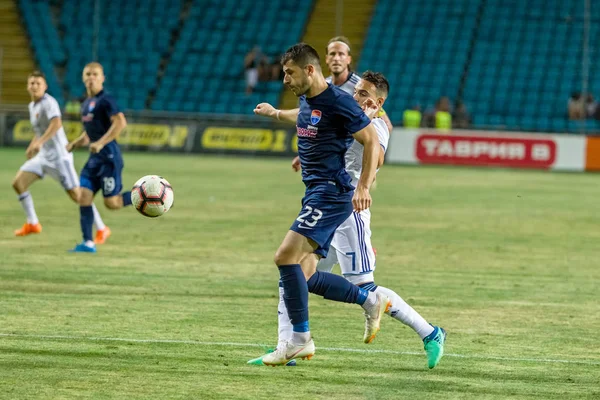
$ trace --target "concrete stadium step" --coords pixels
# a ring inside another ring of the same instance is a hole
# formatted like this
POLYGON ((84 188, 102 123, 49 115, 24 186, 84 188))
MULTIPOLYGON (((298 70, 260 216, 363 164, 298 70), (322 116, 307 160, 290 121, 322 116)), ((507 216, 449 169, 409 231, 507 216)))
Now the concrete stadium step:
MULTIPOLYGON (((310 18, 302 41, 308 43, 318 51, 324 75, 328 76, 328 69, 325 63, 325 51, 327 43, 333 36, 344 35, 350 39, 353 62, 353 66, 357 65, 376 2, 376 0, 344 0, 342 13, 341 32, 336 32, 336 22, 337 2, 328 0, 317 0, 310 18)), ((298 103, 296 96, 290 91, 284 88, 280 107, 284 109, 295 108, 298 103)))
POLYGON ((35 68, 35 64, 29 41, 24 28, 22 25, 18 7, 14 0, 0 0, 0 46, 2 49, 2 79, 0 83, 0 103, 5 104, 27 104, 29 101, 29 95, 25 89, 27 75, 35 68))

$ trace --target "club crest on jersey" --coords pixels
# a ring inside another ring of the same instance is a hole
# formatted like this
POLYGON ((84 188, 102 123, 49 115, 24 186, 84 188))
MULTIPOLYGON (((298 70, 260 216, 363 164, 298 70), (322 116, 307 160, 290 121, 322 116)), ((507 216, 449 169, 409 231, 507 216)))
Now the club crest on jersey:
POLYGON ((312 110, 310 120, 312 125, 316 125, 320 121, 322 116, 322 112, 319 110, 312 110))
POLYGON ((95 101, 91 101, 89 104, 88 108, 88 112, 94 111, 93 110, 95 107, 96 103, 95 101))

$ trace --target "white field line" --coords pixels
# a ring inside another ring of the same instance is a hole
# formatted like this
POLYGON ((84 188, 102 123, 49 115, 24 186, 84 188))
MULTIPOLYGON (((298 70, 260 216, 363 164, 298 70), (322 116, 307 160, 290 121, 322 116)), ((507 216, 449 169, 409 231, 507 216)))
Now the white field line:
MULTIPOLYGON (((189 340, 159 339, 143 339, 99 337, 56 335, 42 335, 24 334, 0 333, 0 337, 27 338, 42 340, 60 340, 83 341, 127 342, 135 343, 166 344, 181 344, 201 346, 245 347, 266 348, 270 346, 256 343, 216 342, 189 340)), ((497 361, 543 363, 574 364, 600 366, 600 361, 588 360, 575 360, 544 358, 534 358, 506 357, 489 355, 463 354, 445 353, 444 357, 479 360, 497 361)), ((411 355, 423 356, 424 352, 398 351, 382 349, 363 349, 347 348, 325 347, 317 347, 318 350, 325 351, 370 354, 411 355)))

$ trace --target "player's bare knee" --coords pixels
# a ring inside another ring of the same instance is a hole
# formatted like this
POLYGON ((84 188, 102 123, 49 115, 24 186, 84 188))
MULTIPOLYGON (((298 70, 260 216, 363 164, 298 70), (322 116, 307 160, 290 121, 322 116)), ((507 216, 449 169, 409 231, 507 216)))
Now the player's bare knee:
POLYGON ((15 178, 12 183, 12 186, 16 193, 19 194, 23 193, 25 190, 21 181, 17 178, 15 178))
POLYGON ((275 265, 279 266, 280 265, 284 265, 285 263, 283 261, 285 257, 284 257, 282 252, 278 249, 275 254, 273 259, 275 264, 275 265))
POLYGON ((76 189, 72 189, 67 191, 67 193, 72 200, 77 204, 80 204, 80 200, 81 196, 80 197, 80 192, 77 187, 76 189))
POLYGON ((276 252, 274 257, 274 261, 277 266, 283 265, 294 264, 296 263, 296 261, 292 259, 292 252, 291 252, 285 247, 280 247, 276 252))
POLYGON ((123 207, 122 202, 121 200, 120 203, 118 198, 113 197, 111 198, 105 198, 104 201, 105 207, 111 210, 117 210, 123 207))

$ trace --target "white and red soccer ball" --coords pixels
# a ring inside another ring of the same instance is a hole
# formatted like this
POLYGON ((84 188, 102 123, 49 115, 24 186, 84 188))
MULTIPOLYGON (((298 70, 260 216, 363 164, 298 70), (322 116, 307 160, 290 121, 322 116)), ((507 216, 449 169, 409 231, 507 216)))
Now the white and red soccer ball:
POLYGON ((172 187, 167 180, 159 176, 153 175, 148 175, 139 179, 134 185, 131 192, 131 196, 132 204, 138 212, 147 217, 158 217, 166 213, 171 208, 174 199, 174 195, 172 187))

